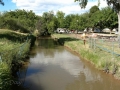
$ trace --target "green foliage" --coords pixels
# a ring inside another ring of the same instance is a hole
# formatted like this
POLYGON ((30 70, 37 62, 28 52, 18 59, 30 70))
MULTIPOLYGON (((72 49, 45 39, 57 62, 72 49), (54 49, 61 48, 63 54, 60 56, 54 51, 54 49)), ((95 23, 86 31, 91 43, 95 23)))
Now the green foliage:
POLYGON ((114 27, 118 26, 118 21, 117 14, 111 9, 113 8, 107 7, 105 9, 104 7, 101 11, 101 13, 103 13, 101 17, 101 20, 104 26, 104 27, 108 27, 109 25, 110 28, 114 28, 114 27))
POLYGON ((39 18, 36 24, 36 29, 37 29, 39 34, 37 35, 41 34, 40 35, 45 32, 46 28, 46 24, 44 20, 44 18, 40 17, 39 18))
POLYGON ((11 64, 11 63, 13 60, 14 58, 16 60, 17 57, 21 58, 25 58, 29 50, 30 46, 30 41, 27 41, 29 37, 27 37, 27 35, 22 34, 13 32, 13 31, 6 30, 4 31, 0 31, 0 37, 1 35, 0 40, 0 54, 2 58, 2 61, 7 62, 5 63, 11 64), (23 40, 19 38, 21 38, 22 36, 23 40))
POLYGON ((11 81, 15 79, 12 78, 12 72, 11 74, 12 70, 11 72, 12 64, 12 62, 21 62, 27 55, 28 57, 29 47, 30 49, 30 44, 29 42, 21 43, 22 44, 18 43, 14 43, 12 42, 5 39, 4 38, 4 42, 6 42, 6 44, 4 44, 4 47, 3 45, 1 50, 0 48, 0 54, 1 58, 0 62, 1 60, 0 65, 0 89, 3 90, 10 90, 12 83, 11 81), (7 42, 8 41, 8 44, 7 42))
POLYGON ((12 78, 11 74, 10 69, 6 63, 0 63, 0 90, 11 90, 11 83, 10 83, 12 79, 12 78))
MULTIPOLYGON (((80 31, 85 29, 86 28, 98 28, 102 29, 106 27, 113 29, 118 27, 118 20, 117 15, 114 11, 113 13, 113 9, 109 7, 104 8, 100 10, 99 10, 98 6, 92 6, 88 12, 81 14, 80 15, 76 14, 65 15, 65 13, 61 11, 57 11, 56 15, 55 16, 53 11, 45 12, 44 12, 42 16, 38 16, 33 13, 32 11, 18 10, 18 9, 14 11, 5 12, 1 14, 0 15, 0 28, 7 28, 16 31, 27 33, 34 33, 36 29, 38 32, 37 36, 47 36, 52 34, 58 28, 65 28, 69 30, 76 30, 80 31)), ((88 0, 74 0, 77 1, 81 3, 84 3, 82 7, 84 7, 86 4, 88 0)))
POLYGON ((14 42, 20 41, 18 42, 24 42, 27 38, 27 34, 16 32, 9 30, 4 29, 0 29, 0 38, 5 38, 14 42))
POLYGON ((33 42, 32 41, 33 40, 30 38, 34 38, 33 37, 31 34, 28 38, 27 34, 19 33, 13 31, 7 30, 0 30, 0 37, 1 35, 0 40, 0 90, 11 90, 11 86, 13 83, 12 81, 15 79, 12 76, 12 62, 20 62, 25 59, 28 55, 30 47, 30 42, 33 42), (20 39, 22 36, 22 40, 20 39), (28 40, 29 39, 31 39, 31 40, 31 41, 28 40))
POLYGON ((12 11, 7 12, 9 11, 4 12, 1 16, 0 14, 0 20, 1 18, 0 23, 0 28, 5 28, 10 29, 16 31, 18 31, 26 33, 33 32, 35 29, 35 25, 38 18, 38 16, 30 10, 31 11, 20 10, 16 9, 18 10, 12 11))
POLYGON ((109 5, 113 5, 113 8, 118 14, 120 10, 120 2, 117 0, 106 0, 108 4, 109 5))
POLYGON ((72 15, 68 15, 65 17, 64 24, 65 28, 69 28, 70 26, 70 24, 72 20, 72 15))
POLYGON ((56 15, 58 22, 59 29, 60 28, 64 28, 64 19, 65 13, 61 11, 58 11, 56 15))
MULTIPOLYGON (((103 28, 103 25, 107 26, 107 27, 110 26, 111 30, 113 27, 118 27, 119 33, 118 33, 120 38, 120 1, 119 0, 106 0, 107 3, 108 5, 108 6, 112 7, 113 10, 114 10, 117 14, 118 15, 118 24, 116 24, 116 21, 110 20, 108 23, 107 21, 101 21, 99 20, 99 22, 95 24, 98 26, 97 24, 99 24, 99 28, 103 28), (102 26, 101 23, 104 23, 102 26), (110 25, 112 23, 111 27, 110 25), (112 21, 112 22, 111 21, 112 21)), ((74 0, 75 2, 79 2, 79 4, 81 8, 85 8, 88 2, 88 1, 90 1, 90 0, 74 0)), ((98 7, 100 5, 100 0, 98 0, 98 7)), ((105 15, 104 16, 109 17, 109 16, 105 15)), ((108 13, 107 13, 108 14, 108 13)))
POLYGON ((78 15, 79 14, 73 15, 67 15, 65 18, 66 21, 64 21, 68 23, 64 24, 68 27, 67 28, 71 29, 75 30, 73 29, 84 30, 86 28, 98 28, 102 29, 106 27, 110 28, 112 29, 117 27, 118 25, 118 21, 117 14, 111 9, 113 8, 107 7, 106 7, 100 10, 99 9, 97 6, 92 6, 90 10, 92 11, 88 12, 78 15), (77 21, 78 19, 78 23, 77 21))
POLYGON ((55 28, 56 30, 57 21, 54 15, 53 11, 48 11, 50 12, 44 12, 41 18, 40 16, 36 24, 36 27, 37 29, 40 34, 40 36, 46 36, 47 34, 47 36, 54 32, 55 28))
POLYGON ((96 5, 90 8, 90 13, 93 14, 97 11, 99 11, 98 5, 97 7, 96 5))

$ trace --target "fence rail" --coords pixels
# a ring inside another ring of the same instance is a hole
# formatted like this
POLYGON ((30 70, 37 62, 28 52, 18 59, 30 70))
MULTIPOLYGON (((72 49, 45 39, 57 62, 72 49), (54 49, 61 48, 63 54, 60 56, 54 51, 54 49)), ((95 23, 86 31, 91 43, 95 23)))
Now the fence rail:
POLYGON ((120 51, 119 44, 118 40, 114 39, 116 38, 106 39, 93 38, 89 38, 89 47, 93 49, 99 48, 100 49, 107 52, 112 54, 113 55, 120 56, 120 51))

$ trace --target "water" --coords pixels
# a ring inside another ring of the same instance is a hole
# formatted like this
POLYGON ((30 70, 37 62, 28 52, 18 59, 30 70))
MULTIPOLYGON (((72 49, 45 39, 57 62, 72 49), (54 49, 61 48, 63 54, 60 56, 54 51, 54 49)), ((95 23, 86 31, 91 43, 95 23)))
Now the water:
MULTIPOLYGON (((28 63, 28 65, 21 70, 20 79, 22 80, 23 84, 25 90, 120 90, 120 81, 114 79, 112 75, 105 74, 105 73, 96 69, 88 62, 84 60, 81 60, 79 56, 73 52, 72 52, 68 49, 62 46, 55 45, 55 44, 52 39, 41 39, 36 42, 36 44, 37 46, 33 49, 31 51, 30 59, 28 63)), ((19 89, 22 90, 24 89, 19 89)))

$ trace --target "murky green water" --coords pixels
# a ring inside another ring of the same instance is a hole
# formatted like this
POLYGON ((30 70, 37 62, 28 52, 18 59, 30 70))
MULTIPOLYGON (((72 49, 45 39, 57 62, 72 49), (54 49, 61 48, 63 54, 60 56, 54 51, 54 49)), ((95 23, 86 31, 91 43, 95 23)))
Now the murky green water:
POLYGON ((55 44, 52 39, 41 39, 35 44, 37 45, 33 50, 32 48, 30 59, 28 65, 21 71, 21 75, 20 75, 22 82, 23 80, 23 85, 26 90, 120 90, 120 81, 115 80, 111 75, 108 75, 104 73, 101 71, 96 70, 90 63, 80 59, 80 57, 74 53, 70 51, 62 46, 55 45, 55 44))

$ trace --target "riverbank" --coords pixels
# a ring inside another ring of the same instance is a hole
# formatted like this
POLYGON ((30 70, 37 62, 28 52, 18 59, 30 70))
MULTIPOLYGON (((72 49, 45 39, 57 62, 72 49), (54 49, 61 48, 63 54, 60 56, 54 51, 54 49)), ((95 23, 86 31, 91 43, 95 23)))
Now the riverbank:
POLYGON ((60 43, 66 47, 79 54, 81 58, 82 58, 88 61, 94 65, 95 67, 96 68, 103 71, 108 74, 112 74, 116 79, 120 79, 120 60, 119 62, 120 57, 118 56, 114 56, 114 57, 109 53, 102 50, 98 48, 94 49, 89 47, 90 45, 89 46, 89 41, 86 40, 86 42, 84 46, 84 41, 82 39, 78 39, 78 36, 74 36, 74 37, 68 34, 64 35, 66 34, 53 34, 52 37, 53 38, 60 43))
POLYGON ((0 90, 11 90, 11 87, 13 83, 14 79, 16 79, 17 75, 17 71, 18 72, 20 67, 22 67, 22 65, 24 62, 25 58, 27 58, 30 50, 30 47, 33 45, 35 38, 34 36, 27 34, 16 32, 9 30, 4 29, 0 29, 0 90))

